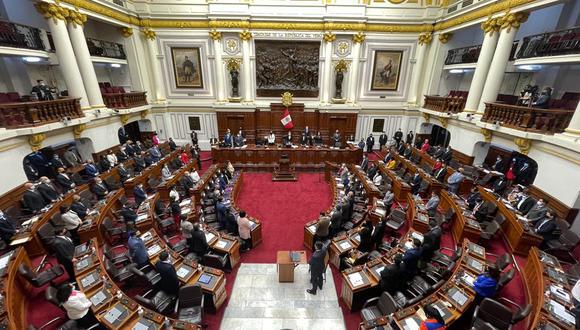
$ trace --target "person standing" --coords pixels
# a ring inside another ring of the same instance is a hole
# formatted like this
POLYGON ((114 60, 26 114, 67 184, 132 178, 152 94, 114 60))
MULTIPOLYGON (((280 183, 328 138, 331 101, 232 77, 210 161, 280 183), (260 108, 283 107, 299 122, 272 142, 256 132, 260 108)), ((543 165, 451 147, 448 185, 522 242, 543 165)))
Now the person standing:
POLYGON ((338 129, 337 129, 334 134, 332 138, 333 146, 333 147, 338 148, 342 147, 341 146, 341 136, 338 129))
POLYGON ((429 216, 430 217, 434 217, 436 216, 438 207, 440 202, 440 198, 439 197, 435 191, 432 191, 431 196, 425 207, 429 216))
POLYGON ((447 180, 449 191, 453 193, 453 194, 457 194, 457 192, 461 183, 465 178, 464 173, 463 175, 464 169, 460 168, 450 176, 447 180))
POLYGON ((310 270, 310 281, 312 285, 312 288, 306 290, 309 294, 316 295, 317 289, 322 290, 323 280, 323 275, 326 270, 326 265, 325 260, 327 253, 328 246, 329 246, 331 241, 330 240, 326 243, 318 242, 315 243, 315 251, 312 256, 309 262, 310 270))
POLYGON ((154 265, 161 278, 159 289, 169 295, 177 295, 179 290, 179 286, 180 286, 176 271, 170 260, 169 255, 167 251, 162 251, 159 256, 159 261, 154 265))
POLYGON ((239 213, 239 217, 237 221, 238 225, 238 230, 240 238, 243 240, 242 251, 247 251, 252 248, 251 233, 251 223, 247 217, 246 211, 241 210, 239 213))
POLYGON ((75 276, 74 265, 78 260, 74 257, 75 248, 72 239, 66 236, 67 230, 64 226, 57 231, 52 245, 54 249, 57 261, 64 267, 67 272, 69 276, 69 281, 74 282, 76 278, 75 276))
POLYGON ((65 227, 70 234, 73 241, 73 244, 78 245, 80 244, 80 237, 78 233, 78 230, 82 223, 81 218, 71 209, 67 205, 62 205, 60 208, 61 218, 63 222, 65 227))
POLYGON ((0 211, 0 239, 4 241, 7 245, 9 244, 12 237, 17 231, 16 227, 14 225, 9 217, 1 210, 0 211))
POLYGON ((320 214, 319 221, 316 223, 315 238, 318 241, 324 241, 328 239, 329 233, 330 221, 330 217, 327 216, 325 212, 320 212, 320 214))
POLYGON ((192 250, 200 259, 208 252, 209 248, 205 234, 201 229, 200 224, 196 223, 193 228, 193 232, 191 232, 191 244, 192 250))
POLYGON ((374 136, 373 138, 372 132, 367 138, 366 143, 367 149, 367 153, 371 153, 372 152, 375 141, 374 136))
POLYGON ((107 329, 101 325, 94 315, 91 309, 92 303, 85 295, 83 292, 75 290, 73 284, 67 283, 63 283, 57 290, 56 297, 58 302, 67 313, 68 320, 74 320, 76 325, 84 329, 107 329))
POLYGON ((408 144, 412 144, 413 143, 414 135, 413 131, 412 130, 408 132, 410 133, 407 133, 406 137, 406 141, 404 141, 408 144))
POLYGON ((388 136, 386 134, 384 130, 381 135, 380 134, 379 139, 380 151, 382 151, 383 146, 385 146, 388 140, 388 136))
POLYGON ((401 141, 403 137, 403 134, 401 128, 399 128, 395 133, 393 137, 397 144, 397 146, 400 145, 401 141))
POLYGON ((129 254, 131 261, 137 264, 138 268, 142 268, 142 267, 150 264, 149 258, 146 247, 143 241, 136 232, 130 231, 128 234, 129 238, 128 239, 128 244, 129 254))
POLYGON ((190 134, 191 139, 192 143, 192 145, 197 145, 198 143, 198 139, 197 132, 194 130, 192 130, 190 134))
POLYGON ((38 80, 37 81, 37 85, 33 86, 31 93, 37 97, 38 101, 41 101, 54 100, 50 87, 47 86, 44 80, 40 79, 38 80))

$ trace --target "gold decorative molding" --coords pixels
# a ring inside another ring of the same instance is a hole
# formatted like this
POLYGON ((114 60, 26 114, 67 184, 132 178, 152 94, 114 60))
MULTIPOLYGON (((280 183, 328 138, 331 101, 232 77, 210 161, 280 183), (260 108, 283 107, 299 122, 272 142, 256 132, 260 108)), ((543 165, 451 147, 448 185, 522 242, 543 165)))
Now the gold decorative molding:
POLYGON ((145 29, 141 30, 142 34, 144 35, 145 39, 150 40, 155 40, 156 38, 156 32, 150 28, 143 28, 145 29))
POLYGON ((521 154, 528 155, 529 152, 531 148, 532 143, 530 139, 522 138, 514 138, 514 142, 518 147, 521 154))
POLYGON ((127 114, 123 114, 121 115, 120 116, 120 120, 123 125, 126 125, 128 123, 129 119, 129 115, 127 114))
POLYGON ((430 122, 430 114, 424 112, 423 111, 422 116, 427 124, 428 123, 430 122))
POLYGON ((293 94, 287 91, 282 94, 281 93, 282 100, 282 104, 287 107, 293 104, 293 99, 292 101, 293 95, 293 94))
POLYGON ((440 117, 438 118, 443 128, 447 128, 448 124, 449 118, 445 117, 440 117))
POLYGON ((80 139, 81 137, 82 132, 86 129, 86 124, 84 123, 76 125, 73 127, 73 131, 74 139, 80 139))
POLYGON ((80 13, 77 8, 76 10, 68 10, 68 16, 66 17, 68 22, 73 24, 74 27, 79 26, 83 26, 85 22, 86 24, 87 19, 87 15, 80 13))
POLYGON ((498 19, 498 23, 502 30, 507 29, 508 34, 512 28, 517 29, 528 19, 530 13, 524 12, 511 13, 508 11, 505 15, 498 19))
POLYGON ((150 111, 148 110, 150 109, 147 109, 140 112, 140 116, 143 120, 144 119, 148 116, 150 111))
POLYGON ((128 27, 123 27, 119 29, 123 37, 127 38, 132 36, 133 34, 133 29, 128 27))
POLYGON ((442 44, 445 44, 450 40, 453 35, 452 33, 441 33, 443 34, 439 34, 438 39, 442 44))
POLYGON ((210 38, 215 41, 217 40, 221 40, 222 36, 222 33, 217 31, 217 30, 214 29, 209 32, 209 34, 210 38))
POLYGON ((57 4, 50 3, 44 2, 39 2, 34 5, 37 10, 44 18, 49 19, 53 19, 55 23, 59 20, 65 21, 69 14, 69 10, 57 4))
POLYGON ((481 128, 480 131, 481 133, 484 137, 484 141, 488 143, 490 143, 492 139, 492 131, 488 129, 485 128, 481 128))
POLYGON ((242 59, 238 58, 226 58, 228 59, 224 59, 224 61, 228 70, 228 71, 239 70, 241 66, 242 62, 242 59))
POLYGON ((239 33, 240 40, 241 39, 243 41, 247 41, 251 40, 252 36, 251 32, 247 30, 245 30, 239 33))
POLYGON ((418 40, 419 45, 429 45, 432 40, 432 33, 430 32, 426 33, 424 33, 419 35, 418 40))
POLYGON ((39 134, 34 134, 29 136, 28 138, 28 142, 31 147, 32 152, 33 151, 37 151, 41 148, 42 144, 42 142, 46 139, 46 135, 43 133, 37 133, 39 134))
POLYGON ((336 40, 336 35, 329 31, 328 31, 324 33, 323 40, 326 42, 334 42, 332 41, 336 40))
POLYGON ((340 59, 340 60, 336 62, 335 68, 335 72, 343 72, 343 73, 348 71, 349 63, 349 62, 344 59, 340 59))
POLYGON ((498 23, 498 19, 496 18, 491 18, 491 17, 482 23, 481 22, 481 27, 484 32, 484 34, 488 34, 489 33, 491 37, 495 32, 499 31, 500 26, 498 23))
POLYGON ((361 31, 360 30, 357 34, 353 35, 352 40, 355 43, 363 43, 365 41, 366 37, 366 35, 361 31))

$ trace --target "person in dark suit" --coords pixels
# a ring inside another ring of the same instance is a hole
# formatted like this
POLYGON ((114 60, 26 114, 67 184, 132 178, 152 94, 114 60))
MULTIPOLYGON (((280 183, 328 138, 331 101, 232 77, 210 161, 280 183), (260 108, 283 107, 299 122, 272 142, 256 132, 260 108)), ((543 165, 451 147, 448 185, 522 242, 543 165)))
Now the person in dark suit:
POLYGON ((434 252, 439 250, 440 246, 441 238, 442 234, 442 230, 440 226, 435 225, 431 227, 431 229, 426 233, 425 233, 423 242, 422 247, 422 260, 429 261, 433 256, 434 252))
POLYGON ((75 247, 71 238, 67 236, 67 229, 63 227, 58 230, 52 244, 58 262, 64 267, 67 272, 69 276, 69 281, 74 283, 75 279, 74 264, 77 261, 75 257, 74 259, 75 247))
POLYGON ((336 148, 340 148, 341 146, 341 134, 340 134, 338 129, 337 129, 334 134, 332 138, 332 146, 336 148))
POLYGON ((529 191, 525 190, 521 194, 520 198, 516 201, 515 206, 518 212, 522 213, 523 214, 527 214, 532 208, 536 203, 536 201, 529 195, 529 191))
POLYGON ((155 159, 154 158, 151 154, 147 154, 144 152, 142 152, 142 156, 145 164, 145 167, 149 167, 153 165, 155 163, 155 159))
POLYGON ((341 204, 337 204, 332 212, 331 218, 330 231, 330 238, 334 237, 340 230, 341 229, 342 221, 342 206, 341 204))
POLYGON ((313 138, 313 142, 315 146, 321 146, 323 144, 323 140, 320 131, 318 131, 316 135, 313 138))
POLYGON ((118 167, 118 171, 120 182, 123 183, 128 180, 131 176, 131 174, 128 169, 126 169, 123 163, 119 163, 118 167))
POLYGON ((159 256, 159 260, 156 264, 155 267, 161 278, 159 285, 159 289, 170 295, 177 295, 180 285, 175 268, 170 261, 169 255, 167 251, 162 251, 159 256))
POLYGON ((362 252, 370 252, 372 249, 374 241, 372 239, 372 224, 371 222, 369 227, 368 221, 367 221, 359 233, 360 239, 360 243, 358 247, 358 250, 362 252))
POLYGON ((106 172, 110 170, 112 165, 104 155, 100 156, 99 164, 100 172, 106 172))
POLYGON ((50 87, 47 86, 44 80, 40 79, 38 80, 37 81, 37 85, 33 86, 32 91, 31 89, 31 94, 35 95, 39 101, 54 100, 50 87))
POLYGON ((418 172, 413 176, 413 177, 410 183, 411 189, 412 194, 417 194, 419 190, 422 180, 422 179, 418 172))
POLYGON ((421 241, 417 239, 412 239, 413 247, 405 252, 403 256, 403 261, 405 266, 405 270, 410 277, 415 275, 418 269, 418 263, 421 258, 422 254, 422 245, 421 241))
POLYGON ((169 146, 171 151, 175 151, 177 149, 177 145, 174 140, 170 137, 169 138, 169 146))
POLYGON ((12 237, 17 231, 17 230, 11 219, 1 210, 0 211, 0 239, 2 239, 7 245, 9 244, 12 237))
POLYGON ((96 177, 99 173, 99 172, 96 166, 94 165, 92 160, 90 159, 88 160, 87 160, 84 167, 84 171, 87 176, 92 177, 96 177))
POLYGON ((385 132, 384 130, 380 136, 379 135, 379 140, 380 150, 382 150, 383 146, 385 146, 388 141, 388 137, 385 132))
POLYGON ((394 263, 385 266, 380 274, 380 281, 379 283, 382 290, 387 292, 393 296, 397 291, 401 291, 405 289, 407 277, 404 269, 403 260, 403 254, 398 254, 394 256, 394 263))
POLYGON ((367 137, 366 141, 367 153, 371 153, 372 152, 375 141, 374 137, 373 137, 372 133, 367 137))
POLYGON ((140 268, 150 264, 149 258, 146 247, 142 239, 140 238, 138 233, 134 231, 129 231, 128 236, 128 246, 129 254, 131 261, 137 264, 138 268, 140 268))
POLYGON ((126 151, 126 147, 124 146, 119 149, 119 152, 116 153, 116 156, 119 162, 120 163, 121 163, 128 160, 130 156, 128 154, 126 151))
POLYGON ((558 228, 556 223, 555 218, 551 213, 551 211, 548 211, 543 219, 537 222, 534 228, 534 232, 539 235, 543 237, 543 240, 540 245, 540 249, 545 249, 549 246, 546 244, 550 241, 558 238, 558 235, 555 233, 558 228))
POLYGON ((68 174, 65 173, 65 169, 63 167, 59 167, 57 170, 58 173, 56 177, 56 182, 62 187, 65 192, 67 192, 75 188, 75 184, 68 174))
POLYGON ((401 128, 399 128, 395 133, 393 137, 397 144, 398 145, 400 144, 403 137, 403 134, 401 128))
POLYGON ((368 177, 370 178, 374 178, 374 177, 377 173, 377 167, 374 162, 371 162, 369 167, 367 171, 366 172, 368 177))
POLYGON ((47 177, 41 177, 40 180, 41 183, 36 187, 38 191, 42 196, 47 204, 53 203, 57 201, 58 201, 61 196, 60 195, 54 188, 51 183, 49 178, 47 177))
POLYGON ((405 142, 408 144, 412 144, 414 138, 414 134, 412 130, 407 133, 405 142))
POLYGON ((80 196, 75 194, 73 197, 73 201, 71 204, 70 209, 76 213, 83 221, 87 215, 89 210, 88 209, 81 201, 81 197, 80 196))
POLYGON ((530 210, 526 215, 526 217, 530 222, 535 223, 544 218, 546 215, 548 211, 547 207, 543 199, 539 199, 536 204, 530 210))
POLYGON ((433 158, 437 159, 441 158, 445 150, 440 146, 442 145, 438 145, 437 147, 436 145, 434 152, 432 154, 433 158))
POLYGON ((105 183, 102 182, 102 179, 97 177, 94 181, 94 185, 92 186, 91 191, 96 195, 98 200, 102 200, 106 198, 109 191, 105 184, 105 183))
POLYGON ((325 212, 320 212, 320 216, 318 221, 316 224, 315 235, 315 239, 318 241, 324 241, 328 239, 329 233, 330 221, 330 217, 327 216, 325 212))
POLYGON ((147 198, 147 194, 144 189, 142 184, 137 184, 134 189, 134 193, 135 203, 138 208, 144 200, 145 201, 147 198))
POLYGON ((472 213, 478 222, 482 222, 486 221, 489 214, 489 204, 484 201, 481 197, 479 197, 476 202, 476 204, 473 209, 472 213))
POLYGON ((360 165, 361 169, 366 172, 368 168, 368 157, 365 153, 365 155, 363 155, 363 157, 362 161, 360 165))
POLYGON ((22 202, 24 207, 34 212, 39 211, 44 208, 47 204, 44 199, 40 193, 36 191, 33 184, 27 181, 24 186, 27 190, 24 192, 22 202))
POLYGON ((493 192, 501 196, 503 196, 508 185, 508 183, 504 176, 502 175, 494 184, 492 188, 493 192))
POLYGON ((409 146, 409 144, 405 144, 401 143, 397 148, 397 150, 396 148, 398 154, 402 156, 404 156, 404 154, 406 151, 406 150, 409 146))
POLYGON ((147 166, 143 157, 145 155, 141 154, 139 154, 133 157, 134 163, 134 170, 137 172, 142 172, 147 166))
POLYGON ((198 143, 198 139, 197 132, 194 130, 192 130, 190 134, 191 142, 192 140, 192 145, 197 145, 198 143))
POLYGON ((377 225, 374 227, 374 231, 372 233, 372 237, 371 239, 372 243, 377 250, 382 243, 386 227, 386 223, 387 219, 386 216, 381 218, 377 225))
POLYGON ((312 288, 306 290, 309 294, 316 295, 318 289, 322 290, 323 280, 323 275, 326 270, 325 258, 326 258, 328 246, 329 246, 331 241, 330 240, 326 243, 318 242, 315 243, 315 251, 312 256, 309 262, 310 268, 310 281, 312 285, 312 288))
POLYGON ((216 216, 221 229, 225 229, 227 224, 226 223, 226 205, 225 205, 223 197, 220 196, 218 199, 218 203, 216 205, 216 216))
POLYGON ((119 213, 123 218, 126 224, 127 223, 135 223, 136 220, 138 216, 137 216, 136 212, 132 209, 128 203, 125 203, 119 212, 119 213))
POLYGON ((230 129, 227 129, 226 133, 225 133, 223 141, 224 147, 232 147, 233 145, 233 138, 230 129))
POLYGON ((527 162, 524 162, 516 171, 516 182, 525 186, 529 185, 531 179, 533 175, 534 170, 531 165, 527 162))
POLYGON ((495 162, 491 167, 492 170, 503 173, 505 170, 506 164, 502 156, 500 155, 498 155, 495 162))
POLYGON ((196 223, 191 233, 190 244, 190 250, 196 254, 200 258, 204 256, 209 250, 209 247, 204 231, 202 231, 200 225, 196 223))
POLYGON ((473 209, 477 203, 478 199, 480 199, 480 194, 476 186, 475 186, 471 188, 471 192, 470 193, 465 200, 469 210, 473 210, 473 209))
POLYGON ((443 165, 440 169, 435 172, 434 173, 433 175, 437 181, 444 183, 445 181, 445 176, 447 172, 447 166, 445 165, 443 165))
POLYGON ((441 157, 444 163, 448 165, 452 159, 453 154, 451 149, 452 148, 448 146, 443 153, 441 157))

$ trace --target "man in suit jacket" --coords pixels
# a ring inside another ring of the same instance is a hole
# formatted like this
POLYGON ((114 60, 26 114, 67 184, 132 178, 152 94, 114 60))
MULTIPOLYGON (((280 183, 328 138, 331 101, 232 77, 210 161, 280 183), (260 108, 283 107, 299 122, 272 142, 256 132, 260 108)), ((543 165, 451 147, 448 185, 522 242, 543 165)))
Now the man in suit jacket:
POLYGON ((149 154, 152 158, 154 163, 155 162, 158 162, 162 157, 162 155, 160 151, 157 146, 154 146, 149 149, 149 154))
POLYGON ((439 145, 440 146, 436 146, 435 149, 434 153, 431 155, 436 159, 441 158, 444 152, 444 149, 439 145))
POLYGON ((138 154, 140 155, 136 155, 133 159, 134 159, 134 168, 136 172, 142 172, 147 166, 144 159, 144 154, 138 154))
POLYGON ((201 259, 209 250, 209 246, 204 231, 202 231, 200 226, 197 222, 193 227, 193 231, 191 232, 190 247, 191 252, 195 253, 201 259))
POLYGON ((372 233, 371 240, 374 247, 374 248, 378 250, 379 246, 382 244, 385 231, 386 227, 387 216, 383 217, 382 217, 378 223, 374 228, 373 232, 372 233))
POLYGON ((9 244, 12 237, 17 231, 16 228, 12 222, 12 221, 1 209, 0 212, 0 239, 1 239, 7 244, 9 244))
POLYGON ((65 192, 67 192, 75 188, 75 184, 71 179, 68 174, 65 173, 65 169, 62 167, 57 168, 58 174, 56 177, 56 180, 58 184, 62 187, 65 192))
POLYGON ((406 144, 401 143, 397 148, 397 152, 402 156, 403 156, 406 150, 409 146, 410 145, 406 144))
POLYGON ((105 184, 102 181, 102 179, 97 177, 94 181, 94 184, 91 190, 96 195, 99 200, 102 200, 106 198, 109 191, 105 184))
POLYGON ((492 170, 503 173, 506 165, 504 160, 502 156, 500 155, 498 155, 494 164, 491 168, 492 170))
POLYGON ((406 138, 405 142, 408 144, 411 144, 413 141, 414 136, 413 131, 409 131, 407 135, 406 134, 406 138))
POLYGON ((403 135, 401 128, 399 128, 395 133, 393 137, 397 144, 398 145, 400 144, 402 139, 403 135))
POLYGON ((480 194, 476 186, 475 186, 471 188, 471 192, 470 193, 465 200, 468 207, 468 209, 472 210, 475 206, 477 203, 478 199, 480 199, 480 194))
POLYGON ((118 171, 120 182, 123 183, 128 180, 131 176, 131 173, 125 167, 123 163, 119 163, 118 167, 118 171))
POLYGON ((65 235, 68 233, 66 228, 62 227, 62 228, 58 230, 52 244, 58 262, 64 267, 67 272, 69 276, 69 281, 74 283, 75 279, 74 263, 77 261, 75 257, 74 259, 75 247, 71 238, 65 235))
POLYGON ((121 163, 129 159, 130 155, 126 152, 126 147, 124 146, 122 147, 121 147, 119 151, 116 155, 117 159, 118 159, 119 163, 121 163))
POLYGON ((342 206, 341 204, 337 204, 332 212, 331 218, 330 221, 331 221, 330 228, 330 233, 329 233, 331 238, 333 237, 340 231, 342 223, 342 206))
POLYGON ((443 153, 441 157, 445 164, 449 164, 452 159, 453 154, 451 148, 448 146, 443 153))
POLYGON ((536 204, 536 205, 532 207, 528 213, 527 212, 526 217, 530 222, 535 223, 545 217, 548 211, 547 207, 543 199, 539 199, 536 204))
POLYGON ((330 217, 327 216, 325 212, 320 212, 320 216, 318 221, 316 224, 316 228, 315 235, 317 240, 322 241, 326 240, 328 238, 329 234, 330 221, 330 217))
POLYGON ((534 228, 534 232, 539 235, 543 237, 543 240, 540 246, 540 249, 544 249, 547 248, 547 243, 551 240, 559 238, 555 233, 558 228, 554 217, 549 210, 543 219, 537 222, 534 228))
POLYGON ((473 208, 472 213, 478 222, 482 222, 486 221, 489 214, 489 203, 487 203, 480 197, 478 197, 476 203, 476 204, 473 208))
POLYGON ((440 202, 440 198, 439 197, 434 190, 431 194, 431 198, 429 200, 426 205, 426 209, 429 215, 429 217, 434 217, 437 213, 437 209, 440 202))
POLYGON ((53 203, 59 200, 60 196, 58 192, 54 189, 48 177, 41 177, 40 180, 41 183, 36 187, 38 191, 42 196, 47 204, 53 203))
POLYGON ((143 241, 136 232, 130 231, 128 234, 128 244, 129 254, 131 261, 137 264, 138 268, 140 268, 150 264, 149 258, 146 247, 143 241))
POLYGON ((367 153, 371 153, 372 152, 375 141, 374 137, 373 137, 372 133, 367 137, 366 141, 367 151, 367 153))
POLYGON ((99 173, 99 172, 96 166, 94 165, 92 160, 90 159, 88 160, 87 160, 85 164, 84 171, 88 177, 96 177, 99 173))
POLYGON ((422 249, 421 245, 422 245, 421 241, 417 239, 413 239, 413 247, 405 252, 403 256, 403 262, 405 266, 406 271, 409 276, 413 276, 416 274, 418 267, 418 263, 421 258, 422 254, 422 249))
POLYGON ((76 213, 79 217, 80 218, 84 220, 87 215, 89 210, 88 209, 81 201, 81 197, 80 196, 75 194, 73 197, 73 201, 71 204, 70 209, 76 213))
POLYGON ((363 158, 362 161, 360 165, 361 169, 366 172, 368 168, 368 158, 366 154, 362 156, 364 157, 363 158))
POLYGON ((422 180, 422 179, 418 172, 416 173, 415 173, 410 183, 411 189, 412 194, 417 194, 420 188, 420 187, 422 180))
POLYGON ((22 201, 25 207, 30 210, 34 212, 40 211, 44 207, 49 203, 46 203, 44 199, 40 193, 36 191, 33 184, 27 181, 24 186, 27 190, 24 192, 22 201))
POLYGON ((132 222, 133 223, 135 222, 138 216, 137 216, 136 212, 132 209, 128 203, 125 203, 119 212, 119 213, 123 218, 126 223, 132 222))
POLYGON ((179 290, 180 285, 175 268, 170 262, 169 255, 167 251, 162 251, 159 256, 159 261, 156 263, 155 267, 161 278, 159 285, 160 290, 170 295, 177 295, 179 290))
POLYGON ((175 151, 177 149, 177 145, 174 140, 170 137, 169 138, 169 143, 170 151, 175 151))
POLYGON ((225 147, 232 147, 233 143, 233 140, 232 135, 230 129, 227 129, 227 130, 224 136, 223 142, 225 147))
POLYGON ((370 178, 374 178, 374 177, 377 173, 377 167, 373 161, 372 163, 371 161, 370 166, 366 172, 368 177, 370 178))
POLYGON ((525 190, 526 191, 523 191, 520 197, 516 202, 515 206, 518 212, 522 214, 527 214, 532 208, 536 203, 536 202, 530 195, 529 197, 529 192, 525 190))
POLYGON ((388 136, 386 134, 384 130, 380 136, 379 135, 379 140, 380 150, 382 150, 382 147, 386 144, 388 140, 388 136))
POLYGON ((331 241, 330 240, 324 244, 321 242, 315 242, 315 251, 312 256, 309 262, 310 268, 310 281, 313 288, 305 290, 309 293, 316 296, 317 289, 322 290, 323 280, 323 275, 326 270, 325 258, 326 258, 328 246, 329 246, 331 241))
POLYGON ((508 185, 507 181, 503 175, 494 183, 493 188, 493 192, 501 196, 503 196, 508 185))
POLYGON ((341 146, 341 135, 339 132, 339 130, 336 130, 332 138, 332 146, 338 148, 342 147, 341 146))
POLYGON ((463 168, 459 168, 456 172, 451 175, 447 180, 449 191, 453 193, 453 194, 457 194, 457 192, 461 183, 465 178, 464 173, 463 175, 464 170, 463 168))
POLYGON ((441 241, 442 231, 440 226, 434 226, 426 233, 425 233, 423 242, 422 247, 422 260, 429 261, 432 257, 435 251, 439 250, 441 241))
POLYGON ((441 168, 436 171, 433 175, 437 181, 438 180, 440 182, 444 182, 446 173, 447 173, 447 166, 445 165, 444 164, 441 168))
POLYGON ((80 164, 80 160, 76 153, 75 149, 71 146, 63 153, 63 157, 64 161, 65 162, 67 167, 73 167, 79 164, 80 164))
POLYGON ((147 199, 147 195, 144 189, 142 184, 137 184, 134 189, 134 193, 135 203, 137 207, 139 207, 141 203, 147 199))
POLYGON ((38 79, 40 80, 37 80, 37 85, 33 86, 32 91, 31 89, 31 94, 35 95, 39 101, 54 100, 50 87, 48 87, 42 79, 38 79))
POLYGON ((393 295, 398 291, 400 291, 404 289, 406 285, 406 273, 404 269, 404 265, 402 264, 403 258, 402 254, 397 254, 394 258, 394 263, 388 265, 384 267, 380 274, 381 278, 379 283, 382 290, 387 292, 393 295))

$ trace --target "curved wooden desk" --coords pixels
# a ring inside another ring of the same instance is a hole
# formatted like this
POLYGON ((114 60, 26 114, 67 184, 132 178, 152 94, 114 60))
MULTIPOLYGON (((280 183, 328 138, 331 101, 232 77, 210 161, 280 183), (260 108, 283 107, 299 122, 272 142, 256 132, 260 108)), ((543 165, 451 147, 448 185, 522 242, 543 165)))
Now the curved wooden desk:
POLYGON ((454 211, 454 214, 451 220, 451 232, 455 241, 459 242, 466 238, 471 241, 478 242, 481 236, 481 228, 478 222, 471 218, 465 213, 470 214, 472 213, 467 209, 465 201, 458 197, 453 196, 443 189, 440 194, 440 203, 439 207, 444 210, 444 215, 451 207, 454 211))

